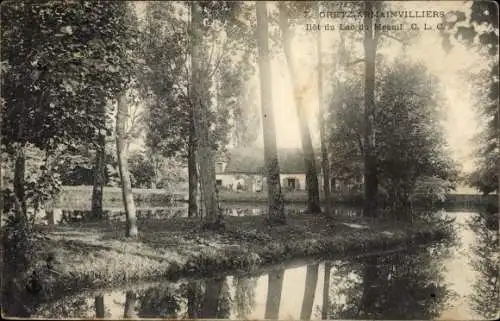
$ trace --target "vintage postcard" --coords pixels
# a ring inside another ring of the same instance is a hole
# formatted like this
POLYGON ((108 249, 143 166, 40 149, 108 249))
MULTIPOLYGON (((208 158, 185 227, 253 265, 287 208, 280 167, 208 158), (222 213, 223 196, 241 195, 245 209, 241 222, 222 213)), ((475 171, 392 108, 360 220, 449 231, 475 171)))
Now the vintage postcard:
POLYGON ((82 0, 44 1, 3 1, 0 7, 1 135, 0 193, 1 197, 2 318, 99 319, 135 319, 332 320, 336 319, 425 320, 482 320, 499 318, 499 152, 500 130, 498 51, 499 36, 498 7, 494 1, 93 1, 82 0))

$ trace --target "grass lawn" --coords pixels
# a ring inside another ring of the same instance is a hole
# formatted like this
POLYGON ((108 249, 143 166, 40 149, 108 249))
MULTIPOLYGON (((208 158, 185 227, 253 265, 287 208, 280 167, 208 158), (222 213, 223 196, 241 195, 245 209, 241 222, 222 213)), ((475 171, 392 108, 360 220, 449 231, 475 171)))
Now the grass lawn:
POLYGON ((120 223, 107 224, 101 223, 86 223, 81 225, 44 227, 49 238, 44 245, 47 252, 41 254, 42 260, 50 251, 57 258, 51 271, 41 262, 44 288, 58 296, 93 289, 119 286, 126 282, 164 278, 173 279, 193 275, 211 275, 239 269, 250 273, 265 266, 306 257, 337 257, 370 251, 383 250, 404 245, 410 242, 426 242, 444 237, 447 231, 442 227, 432 227, 427 223, 404 224, 354 218, 328 218, 297 213, 289 216, 287 225, 270 227, 263 216, 243 217, 225 217, 225 230, 214 231, 204 229, 198 219, 184 218, 139 222, 140 236, 135 240, 127 240, 124 236, 124 225, 120 223), (365 228, 345 225, 354 223, 365 228))

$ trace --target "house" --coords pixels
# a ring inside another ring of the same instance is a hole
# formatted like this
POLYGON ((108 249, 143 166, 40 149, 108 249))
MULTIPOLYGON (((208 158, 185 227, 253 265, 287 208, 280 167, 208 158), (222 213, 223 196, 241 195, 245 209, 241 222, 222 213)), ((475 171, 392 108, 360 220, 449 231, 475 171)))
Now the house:
MULTIPOLYGON (((264 161, 264 152, 263 148, 244 147, 246 148, 235 148, 229 151, 226 160, 219 160, 216 164, 216 180, 219 188, 237 191, 246 191, 259 192, 265 189, 266 183, 264 161)), ((306 189, 306 180, 304 160, 302 150, 294 148, 284 148, 278 150, 278 157, 280 169, 280 180, 282 189, 288 191, 298 191, 306 189)), ((318 178, 321 185, 321 169, 319 161, 317 163, 318 178)))

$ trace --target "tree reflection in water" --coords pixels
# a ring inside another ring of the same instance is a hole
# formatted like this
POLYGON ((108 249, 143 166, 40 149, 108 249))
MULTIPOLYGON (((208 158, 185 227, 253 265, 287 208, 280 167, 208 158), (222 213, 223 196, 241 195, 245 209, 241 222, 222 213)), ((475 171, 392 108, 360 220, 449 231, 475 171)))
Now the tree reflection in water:
POLYGON ((300 316, 300 320, 310 320, 311 318, 312 311, 316 289, 318 277, 319 264, 311 264, 307 266, 304 294, 300 316))
POLYGON ((221 278, 210 279, 206 281, 206 287, 205 294, 203 300, 201 312, 201 318, 217 318, 219 319, 224 318, 229 318, 231 309, 230 310, 232 301, 227 283, 224 277, 219 277, 221 278))
POLYGON ((178 313, 180 310, 180 301, 183 295, 179 287, 167 282, 165 285, 146 289, 138 292, 138 316, 141 318, 150 318, 154 317, 169 318, 176 318, 178 313))
POLYGON ((279 319, 279 310, 281 299, 284 275, 284 269, 278 269, 280 270, 271 271, 268 275, 268 285, 266 305, 265 314, 266 319, 279 319))
POLYGON ((137 306, 136 308, 137 302, 137 294, 133 291, 126 291, 125 295, 124 318, 136 318, 138 317, 137 312, 137 306))
POLYGON ((257 278, 253 277, 237 276, 233 278, 233 288, 235 289, 234 306, 234 311, 237 319, 247 319, 247 316, 254 310, 256 302, 255 301, 255 292, 257 284, 257 278))
POLYGON ((321 311, 321 319, 324 320, 328 319, 328 308, 330 305, 329 295, 330 291, 331 269, 332 265, 331 262, 325 262, 324 278, 323 285, 323 299, 321 311))
POLYGON ((446 245, 442 244, 425 249, 409 249, 405 251, 383 256, 374 256, 335 266, 337 272, 332 277, 332 284, 335 285, 330 294, 336 304, 330 304, 328 318, 355 319, 434 319, 438 317, 453 293, 448 289, 447 285, 440 282, 444 268, 443 260, 449 250, 446 245), (339 299, 339 295, 346 300, 339 299))
POLYGON ((44 304, 40 306, 35 315, 32 315, 31 317, 52 319, 75 318, 92 318, 94 314, 95 310, 95 303, 90 302, 85 295, 77 295, 79 296, 65 297, 55 302, 48 304, 44 304))
POLYGON ((473 292, 470 296, 470 300, 472 309, 481 316, 488 319, 493 319, 498 318, 500 307, 500 295, 499 272, 500 258, 498 248, 498 237, 499 231, 498 214, 496 214, 496 209, 487 209, 487 210, 472 218, 469 223, 470 228, 476 233, 476 242, 471 247, 472 256, 471 259, 471 265, 477 273, 476 279, 472 286, 473 292))

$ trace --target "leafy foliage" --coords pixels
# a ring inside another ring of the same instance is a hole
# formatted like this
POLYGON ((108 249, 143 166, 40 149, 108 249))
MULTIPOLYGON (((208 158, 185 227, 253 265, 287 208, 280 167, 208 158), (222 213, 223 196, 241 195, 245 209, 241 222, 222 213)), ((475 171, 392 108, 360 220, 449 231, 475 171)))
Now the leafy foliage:
POLYGON ((257 94, 257 90, 255 86, 249 86, 244 90, 243 90, 236 104, 234 104, 232 109, 234 121, 233 132, 232 138, 235 145, 241 147, 246 147, 255 143, 259 135, 259 131, 261 128, 261 122, 259 112, 259 106, 257 102, 254 98, 257 94))
POLYGON ((411 64, 405 61, 399 61, 382 77, 378 105, 384 108, 379 108, 376 117, 376 135, 378 136, 377 153, 379 172, 385 179, 385 186, 394 198, 398 192, 403 194, 403 200, 407 199, 419 177, 428 176, 454 180, 456 175, 450 158, 445 151, 446 143, 443 129, 439 122, 441 118, 437 97, 435 93, 436 81, 428 74, 422 66, 411 64))
POLYGON ((413 249, 386 256, 366 258, 338 266, 338 272, 332 276, 331 296, 345 295, 346 299, 344 304, 331 304, 329 308, 329 318, 342 319, 398 319, 402 318, 423 319, 430 319, 438 317, 442 309, 454 294, 446 283, 433 281, 442 278, 442 260, 435 260, 436 257, 442 258, 447 256, 447 247, 441 248, 439 245, 427 250, 419 250, 413 249), (339 279, 346 280, 340 284, 339 279))
MULTIPOLYGON (((96 145, 98 135, 106 130, 106 115, 102 111, 114 96, 130 84, 137 66, 134 54, 136 30, 135 18, 128 3, 99 1, 91 3, 86 1, 44 2, 27 1, 22 3, 12 2, 2 6, 2 44, 1 53, 4 70, 2 74, 2 95, 4 99, 2 118, 2 143, 10 154, 21 152, 30 144, 54 157, 65 146, 73 148, 96 145)), ((56 193, 61 182, 56 169, 48 166, 47 161, 42 174, 37 181, 24 180, 25 172, 22 165, 18 165, 16 181, 26 192, 16 189, 16 197, 23 203, 27 196, 36 208, 56 193)), ((23 164, 23 159, 20 153, 16 164, 23 164)))
POLYGON ((500 257, 498 249, 498 216, 493 212, 486 212, 472 218, 468 225, 477 235, 477 241, 472 247, 473 254, 471 258, 473 268, 479 274, 473 285, 474 291, 469 297, 471 301, 473 310, 488 319, 498 318, 499 307, 499 289, 500 285, 499 281, 500 273, 499 269, 500 257))
POLYGON ((74 1, 61 3, 52 2, 42 3, 35 2, 9 3, 2 7, 2 56, 8 68, 3 75, 3 96, 6 102, 2 131, 7 146, 17 141, 22 144, 30 142, 43 149, 52 148, 61 143, 73 144, 77 141, 91 142, 100 129, 101 122, 96 112, 98 107, 114 96, 126 84, 134 65, 130 50, 135 46, 132 16, 126 3, 101 1, 96 3, 74 1))
MULTIPOLYGON (((443 129, 440 124, 441 111, 437 103, 436 82, 430 77, 422 66, 413 64, 400 58, 392 65, 383 67, 380 72, 377 91, 377 111, 374 122, 374 128, 377 139, 376 151, 380 185, 392 202, 407 202, 418 180, 428 176, 452 181, 456 179, 457 173, 450 157, 445 152, 446 144, 443 129)), ((332 156, 332 173, 340 179, 346 180, 361 176, 362 167, 362 159, 364 144, 362 134, 364 120, 362 106, 363 98, 357 88, 361 87, 358 79, 353 75, 346 75, 343 82, 339 82, 333 93, 330 135, 330 147, 336 151, 332 156)))
MULTIPOLYGON (((191 74, 189 63, 190 48, 192 41, 188 22, 185 16, 188 7, 178 3, 152 2, 147 5, 145 10, 144 27, 141 33, 141 41, 144 45, 142 53, 150 71, 144 75, 145 83, 153 94, 149 105, 148 126, 146 141, 149 147, 167 157, 176 156, 187 157, 187 147, 190 128, 190 110, 194 93, 189 85, 191 74)), ((252 46, 248 47, 247 42, 241 41, 251 39, 246 23, 248 16, 248 10, 238 2, 201 1, 200 5, 204 19, 203 39, 199 48, 204 52, 203 71, 204 84, 206 89, 203 100, 211 106, 209 121, 213 126, 210 131, 214 148, 221 150, 227 143, 230 126, 231 110, 238 107, 236 101, 251 70, 248 60, 252 46), (235 64, 232 57, 237 53, 243 53, 243 58, 235 64)))

